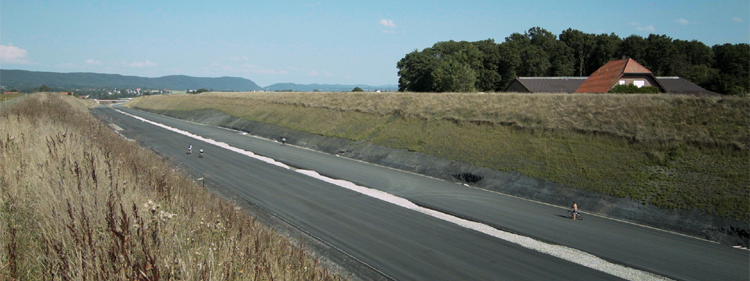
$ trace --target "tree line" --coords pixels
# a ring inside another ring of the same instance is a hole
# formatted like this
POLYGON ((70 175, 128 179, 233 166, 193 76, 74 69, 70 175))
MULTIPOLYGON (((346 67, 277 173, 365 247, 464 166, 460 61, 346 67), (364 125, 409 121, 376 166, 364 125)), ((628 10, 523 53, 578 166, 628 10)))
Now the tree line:
POLYGON ((421 51, 416 50, 407 54, 397 64, 399 79, 399 91, 430 92, 470 92, 474 91, 493 92, 502 91, 517 77, 566 76, 587 76, 609 61, 626 57, 634 59, 658 76, 677 76, 682 77, 708 90, 729 95, 745 95, 750 92, 750 45, 742 43, 708 46, 696 40, 689 41, 671 38, 665 35, 651 34, 647 37, 632 35, 623 39, 615 34, 591 34, 568 28, 558 36, 540 27, 534 27, 523 33, 513 33, 499 44, 490 39, 475 42, 459 41, 439 42, 421 51))

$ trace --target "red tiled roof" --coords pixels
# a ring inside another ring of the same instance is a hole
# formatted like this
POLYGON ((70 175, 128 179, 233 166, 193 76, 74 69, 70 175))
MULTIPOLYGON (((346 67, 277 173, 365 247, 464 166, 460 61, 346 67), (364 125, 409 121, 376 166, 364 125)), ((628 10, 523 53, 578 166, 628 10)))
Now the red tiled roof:
POLYGON ((623 74, 627 73, 632 74, 647 74, 654 75, 646 68, 632 59, 628 58, 629 59, 614 60, 609 62, 594 72, 589 77, 576 91, 578 93, 604 93, 609 91, 623 74))
POLYGON ((624 69, 623 73, 652 73, 652 72, 634 60, 632 59, 627 59, 627 62, 624 69))

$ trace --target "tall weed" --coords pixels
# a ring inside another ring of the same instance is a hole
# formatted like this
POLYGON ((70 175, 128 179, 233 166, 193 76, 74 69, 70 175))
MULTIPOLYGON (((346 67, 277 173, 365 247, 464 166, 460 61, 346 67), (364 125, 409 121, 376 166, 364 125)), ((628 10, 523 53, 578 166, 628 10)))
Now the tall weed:
POLYGON ((0 280, 307 280, 342 280, 340 276, 320 264, 303 245, 295 243, 260 224, 239 207, 216 197, 176 170, 155 154, 123 139, 87 113, 86 106, 70 106, 78 102, 71 98, 40 94, 0 110, 0 238, 0 280))

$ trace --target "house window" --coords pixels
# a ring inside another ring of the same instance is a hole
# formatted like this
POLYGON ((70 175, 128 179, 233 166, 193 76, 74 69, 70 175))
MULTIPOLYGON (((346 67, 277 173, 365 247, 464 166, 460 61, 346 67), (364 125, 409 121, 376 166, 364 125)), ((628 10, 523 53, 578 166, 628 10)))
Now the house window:
POLYGON ((619 80, 619 85, 625 85, 626 83, 626 81, 624 80, 619 80))
POLYGON ((643 87, 644 85, 645 87, 645 81, 634 81, 634 85, 638 87, 639 88, 643 87))

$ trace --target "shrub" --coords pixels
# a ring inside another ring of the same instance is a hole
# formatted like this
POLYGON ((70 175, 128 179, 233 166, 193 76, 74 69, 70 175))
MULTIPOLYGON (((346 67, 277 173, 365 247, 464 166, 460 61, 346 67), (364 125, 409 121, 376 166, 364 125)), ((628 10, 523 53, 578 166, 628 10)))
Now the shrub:
POLYGON ((658 93, 660 92, 658 88, 653 86, 649 86, 639 87, 633 84, 630 84, 626 85, 618 85, 612 88, 609 92, 610 93, 658 93))

